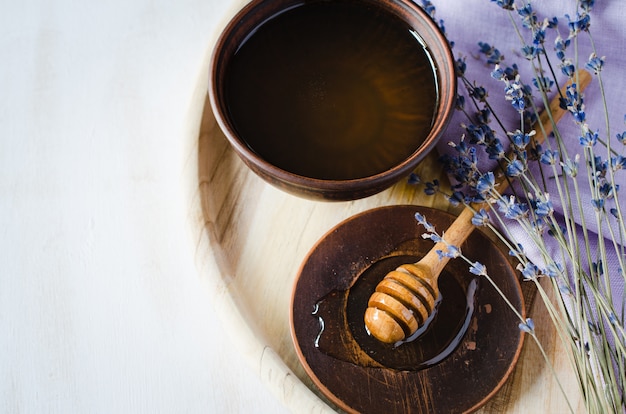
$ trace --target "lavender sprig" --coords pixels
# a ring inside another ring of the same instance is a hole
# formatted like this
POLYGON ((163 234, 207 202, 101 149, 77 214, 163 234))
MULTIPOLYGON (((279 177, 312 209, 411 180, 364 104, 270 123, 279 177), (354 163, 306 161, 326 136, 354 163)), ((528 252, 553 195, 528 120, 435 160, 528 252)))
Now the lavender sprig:
MULTIPOLYGON (((523 280, 534 283, 577 376, 587 411, 600 413, 626 411, 626 336, 625 332, 626 302, 614 295, 615 281, 621 283, 622 296, 626 279, 626 225, 619 196, 621 175, 626 167, 626 131, 615 133, 609 119, 603 74, 611 59, 598 53, 592 34, 592 12, 595 2, 591 0, 578 0, 576 12, 563 17, 564 26, 557 18, 541 18, 530 2, 509 0, 490 0, 507 14, 520 43, 519 54, 532 73, 530 81, 523 79, 520 68, 516 63, 510 65, 495 45, 477 42, 477 56, 492 67, 491 77, 500 83, 503 95, 519 118, 519 124, 514 129, 504 123, 490 102, 490 90, 466 77, 468 61, 460 56, 456 62, 456 72, 467 93, 457 98, 457 108, 468 121, 462 125, 465 135, 451 145, 453 152, 441 158, 454 182, 446 196, 450 203, 476 207, 475 203, 485 203, 496 208, 475 208, 472 224, 489 228, 496 233, 519 262, 518 269, 523 280), (599 128, 589 125, 581 67, 594 74, 601 95, 605 126, 599 128), (561 110, 550 105, 554 95, 578 131, 577 136, 572 136, 557 126, 561 110), (493 172, 481 171, 479 152, 497 163, 498 170, 493 172), (585 60, 579 56, 579 42, 587 41, 593 51, 585 60), (510 230, 511 222, 523 230, 527 240, 522 244, 510 230), (560 86, 558 75, 567 77, 569 84, 565 87, 560 86), (617 268, 607 267, 610 255, 617 261, 617 268), (535 251, 531 261, 523 244, 535 251), (542 143, 537 140, 551 133, 553 138, 542 143), (571 141, 579 143, 578 150, 568 149, 571 141), (550 300, 550 286, 557 301, 550 300), (510 193, 503 189, 513 184, 510 193), (547 109, 540 117, 540 107, 547 109), (583 198, 584 190, 591 195, 583 198), (539 280, 549 280, 545 286, 539 280)), ((488 270, 480 263, 466 257, 455 246, 449 246, 440 256, 460 258, 469 264, 469 273, 489 278, 488 270)), ((519 320, 519 328, 539 342, 532 319, 519 320)), ((427 194, 439 194, 443 192, 439 181, 424 183, 427 194)), ((428 238, 439 242, 443 240, 433 229, 427 230, 428 238)), ((432 17, 436 11, 431 2, 427 2, 432 17)))

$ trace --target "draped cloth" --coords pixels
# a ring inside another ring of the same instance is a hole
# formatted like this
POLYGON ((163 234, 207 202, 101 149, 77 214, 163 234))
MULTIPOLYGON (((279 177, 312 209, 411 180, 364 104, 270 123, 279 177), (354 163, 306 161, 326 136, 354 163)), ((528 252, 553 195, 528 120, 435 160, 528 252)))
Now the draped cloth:
MULTIPOLYGON (((490 76, 495 65, 486 63, 486 57, 480 54, 478 42, 484 42, 498 49, 506 57, 501 66, 518 64, 522 82, 531 85, 533 76, 530 65, 520 51, 524 44, 516 32, 508 12, 490 0, 468 0, 462 1, 434 0, 436 20, 442 20, 448 39, 454 42, 453 49, 456 58, 464 57, 467 65, 466 75, 469 80, 485 87, 489 92, 488 100, 508 130, 513 131, 520 128, 520 115, 504 97, 504 84, 490 76)), ((625 130, 626 93, 626 4, 620 1, 598 1, 591 13, 590 31, 598 56, 605 57, 605 65, 601 75, 608 107, 608 129, 599 79, 595 76, 584 93, 586 120, 591 131, 597 131, 600 137, 610 141, 615 154, 626 155, 625 146, 615 136, 625 130)), ((587 226, 592 262, 597 262, 598 234, 591 192, 584 164, 583 148, 579 141, 581 130, 568 112, 558 126, 571 155, 580 154, 581 158, 577 179, 581 194, 584 220, 587 226)), ((574 21, 576 17, 576 0, 550 0, 531 3, 539 20, 557 18, 559 35, 565 39, 569 34, 567 14, 574 21)), ((618 260, 611 241, 604 239, 609 253, 603 267, 610 275, 614 303, 623 304, 624 284, 618 260)), ((458 143, 465 132, 461 125, 469 122, 465 114, 457 110, 448 129, 438 145, 439 154, 455 154, 449 142, 458 143)), ((527 256, 540 265, 543 256, 535 247, 526 230, 511 220, 504 226, 514 240, 521 243, 527 256)), ((577 54, 583 68, 593 50, 586 32, 579 35, 577 54)), ((567 80, 558 67, 559 60, 554 57, 553 43, 556 32, 548 30, 546 49, 554 64, 560 86, 567 80)), ((556 217, 562 217, 563 211, 555 185, 556 179, 547 179, 547 191, 552 194, 556 217)), ((618 194, 621 205, 626 206, 626 171, 617 171, 616 178, 622 189, 618 194)), ((484 171, 494 169, 497 165, 479 149, 479 168, 484 171)), ((556 258, 561 256, 555 240, 545 235, 549 256, 556 258)), ((517 13, 512 11, 513 19, 521 30, 526 43, 530 43, 530 32, 522 27, 517 13)), ((619 235, 619 230, 615 220, 602 223, 602 234, 609 235, 610 226, 619 235)), ((593 148, 604 159, 610 159, 605 147, 598 143, 593 148)), ((507 142, 505 133, 492 124, 503 144, 507 142)), ((571 44, 565 54, 574 60, 574 48, 571 44)), ((467 97, 467 91, 460 84, 459 93, 467 97)), ((583 240, 582 230, 579 226, 577 237, 579 241, 583 240)), ((606 209, 613 207, 615 202, 608 199, 606 209)), ((581 223, 581 217, 575 213, 576 221, 581 223)), ((622 305, 618 305, 616 311, 622 311, 622 305)), ((534 89, 533 94, 538 97, 539 93, 534 89)), ((551 96, 557 94, 554 87, 551 96)))

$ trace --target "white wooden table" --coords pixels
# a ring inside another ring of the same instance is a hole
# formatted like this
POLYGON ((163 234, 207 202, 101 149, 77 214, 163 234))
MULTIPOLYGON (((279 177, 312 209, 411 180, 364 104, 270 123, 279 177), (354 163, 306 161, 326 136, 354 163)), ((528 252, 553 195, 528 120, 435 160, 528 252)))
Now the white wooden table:
POLYGON ((216 26, 232 2, 211 0, 172 1, 126 0, 76 2, 67 0, 38 0, 0 3, 0 373, 0 413, 166 413, 287 412, 282 403, 272 395, 226 336, 214 309, 210 283, 198 273, 196 253, 197 234, 191 225, 191 201, 195 191, 195 146, 206 89, 206 66, 216 26))

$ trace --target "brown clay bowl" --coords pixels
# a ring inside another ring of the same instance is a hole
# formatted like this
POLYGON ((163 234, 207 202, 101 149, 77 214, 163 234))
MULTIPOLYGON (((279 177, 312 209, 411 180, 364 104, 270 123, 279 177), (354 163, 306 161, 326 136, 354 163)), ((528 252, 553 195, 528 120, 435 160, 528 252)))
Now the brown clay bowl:
MULTIPOLYGON (((232 62, 240 47, 255 33, 259 25, 289 9, 317 1, 285 0, 251 0, 228 24, 216 43, 210 65, 209 92, 210 102, 218 124, 238 155, 252 170, 269 183, 295 195, 313 199, 330 200, 351 200, 366 197, 382 191, 407 176, 433 148, 446 127, 454 108, 456 92, 456 80, 453 57, 446 38, 428 15, 411 0, 330 0, 336 2, 363 5, 374 13, 390 14, 407 26, 407 32, 414 31, 421 39, 419 48, 427 50, 430 57, 437 98, 432 105, 432 110, 426 130, 413 138, 405 153, 397 160, 390 161, 378 170, 359 175, 329 178, 297 171, 281 166, 261 153, 264 148, 262 142, 255 151, 249 144, 251 135, 258 133, 259 128, 241 132, 245 127, 232 120, 232 104, 229 100, 226 86, 232 62)), ((327 162, 351 162, 351 155, 339 156, 330 149, 327 156, 315 158, 327 162)), ((289 118, 283 113, 270 112, 269 118, 279 117, 272 122, 288 124, 289 118)), ((395 88, 402 88, 402 74, 410 72, 413 68, 399 67, 395 88)), ((306 155, 306 151, 297 151, 295 144, 292 153, 288 153, 288 157, 295 161, 306 155)), ((381 84, 372 92, 378 95, 387 95, 388 87, 381 84)), ((265 77, 254 84, 259 85, 267 81, 265 77)), ((369 42, 373 42, 379 38, 373 35, 369 42)), ((293 142, 299 141, 299 137, 294 135, 293 142)), ((271 100, 272 90, 266 96, 271 100)), ((383 151, 374 151, 384 157, 383 151)), ((258 103, 255 108, 266 106, 258 103)), ((334 67, 330 67, 329 72, 335 71, 334 67)), ((268 56, 268 65, 272 62, 268 56)), ((283 150, 280 156, 285 157, 283 150)))
MULTIPOLYGON (((372 287, 391 269, 384 266, 396 266, 407 256, 420 257, 432 248, 433 242, 420 237, 424 230, 416 222, 414 214, 419 211, 440 231, 448 227, 455 217, 442 211, 418 206, 390 206, 366 211, 343 222, 328 232, 312 249, 301 266, 292 294, 291 324, 292 336, 298 356, 307 373, 322 393, 333 403, 345 411, 364 413, 459 413, 475 411, 486 403, 503 385, 513 370, 521 351, 523 336, 518 327, 519 320, 487 280, 480 278, 473 298, 473 310, 469 315, 467 330, 455 340, 450 352, 442 360, 419 366, 405 363, 407 353, 419 358, 430 353, 428 342, 414 344, 405 349, 389 347, 376 350, 376 356, 367 338, 362 335, 362 317, 370 292, 355 304, 352 299, 361 280, 379 264, 383 264, 371 282, 372 287)), ((516 273, 507 256, 482 231, 475 231, 460 248, 467 256, 484 264, 496 283, 521 315, 525 315, 521 288, 516 273)), ((465 262, 459 259, 450 261, 439 279, 440 289, 445 282, 456 281, 463 285, 474 278, 465 262)), ((443 292, 442 306, 452 299, 443 292)), ((450 329, 455 330, 459 327, 446 320, 441 324, 451 324, 450 329)))

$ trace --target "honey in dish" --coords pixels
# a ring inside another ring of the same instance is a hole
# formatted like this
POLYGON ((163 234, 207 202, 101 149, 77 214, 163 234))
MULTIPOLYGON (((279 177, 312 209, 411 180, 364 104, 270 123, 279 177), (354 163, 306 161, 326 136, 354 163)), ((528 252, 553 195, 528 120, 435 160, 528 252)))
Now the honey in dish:
POLYGON ((234 128, 247 145, 261 157, 282 169, 303 176, 324 179, 354 179, 375 175, 403 161, 416 151, 427 136, 435 115, 437 98, 435 73, 427 49, 415 31, 397 17, 368 2, 349 0, 305 2, 269 19, 249 35, 234 56, 226 73, 226 102, 234 128))
POLYGON ((441 296, 430 318, 414 335, 398 344, 386 344, 379 341, 369 334, 363 320, 369 297, 377 285, 387 273, 402 264, 418 261, 418 257, 407 255, 398 255, 380 259, 364 271, 349 290, 341 291, 332 291, 317 302, 312 314, 318 319, 320 328, 319 334, 315 339, 315 347, 327 355, 343 361, 366 367, 383 367, 404 371, 417 371, 431 367, 443 361, 455 351, 464 339, 474 315, 475 303, 479 290, 478 278, 470 278, 463 274, 453 274, 444 270, 439 280, 441 296))

